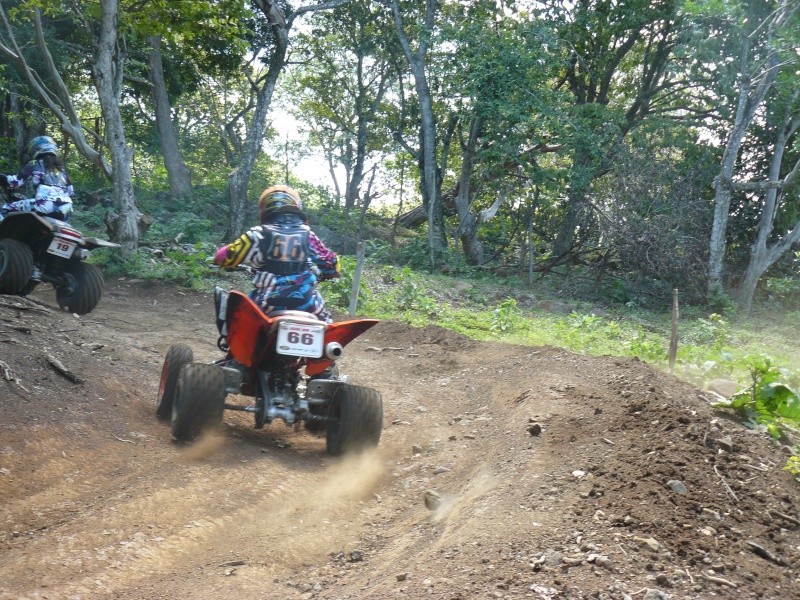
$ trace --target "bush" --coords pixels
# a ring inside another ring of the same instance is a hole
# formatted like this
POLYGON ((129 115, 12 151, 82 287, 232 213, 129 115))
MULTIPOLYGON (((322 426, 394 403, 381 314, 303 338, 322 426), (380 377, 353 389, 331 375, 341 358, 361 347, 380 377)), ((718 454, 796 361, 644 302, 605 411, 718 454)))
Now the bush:
POLYGON ((680 289, 685 300, 691 302, 703 302, 708 249, 707 238, 712 216, 704 194, 705 180, 702 174, 687 168, 679 169, 670 157, 662 158, 622 148, 615 162, 616 168, 607 181, 608 188, 601 191, 613 199, 601 208, 605 218, 599 220, 604 246, 610 249, 611 260, 599 261, 595 266, 602 274, 608 269, 620 281, 609 290, 611 297, 620 302, 634 301, 643 306, 668 302, 672 288, 680 289))

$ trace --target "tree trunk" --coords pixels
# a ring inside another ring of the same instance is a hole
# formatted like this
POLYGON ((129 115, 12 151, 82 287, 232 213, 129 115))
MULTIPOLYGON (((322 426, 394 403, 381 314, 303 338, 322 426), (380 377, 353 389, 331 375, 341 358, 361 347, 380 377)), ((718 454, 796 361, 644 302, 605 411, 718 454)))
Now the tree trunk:
POLYGON ((422 180, 423 197, 427 200, 427 211, 429 235, 429 247, 431 267, 435 268, 446 246, 443 214, 437 178, 436 141, 436 125, 433 113, 433 104, 424 71, 420 70, 421 78, 417 82, 417 90, 420 97, 422 150, 423 169, 422 180))
POLYGON ((471 122, 468 140, 463 146, 460 177, 459 182, 459 191, 455 199, 459 220, 458 234, 463 252, 468 262, 473 265, 481 265, 484 260, 484 248, 477 235, 478 225, 478 220, 476 215, 472 213, 470 209, 471 181, 474 168, 476 147, 482 121, 480 117, 474 117, 471 122))
POLYGON ((588 152, 579 147, 574 150, 570 175, 570 186, 562 220, 558 233, 553 245, 552 257, 557 260, 566 257, 572 250, 575 240, 575 233, 578 228, 586 225, 587 204, 587 197, 591 183, 594 177, 595 170, 588 152))
POLYGON ((432 99, 425 69, 425 59, 428 47, 428 38, 432 35, 437 5, 436 0, 426 0, 425 22, 420 35, 417 51, 413 51, 406 35, 401 11, 398 0, 391 0, 390 4, 394 19, 396 32, 413 77, 418 98, 421 119, 420 132, 421 149, 420 153, 421 181, 420 185, 428 222, 428 246, 431 269, 435 268, 446 246, 443 213, 441 199, 438 193, 436 149, 436 121, 434 116, 432 99))
POLYGON ((242 168, 237 167, 230 172, 228 176, 229 210, 229 229, 225 238, 229 240, 233 239, 245 229, 245 222, 247 211, 247 193, 249 181, 249 177, 252 170, 246 173, 242 168))
POLYGON ((362 111, 358 111, 358 128, 356 140, 356 156, 345 193, 345 211, 348 212, 356 205, 364 175, 364 168, 366 156, 367 130, 367 126, 362 111))
POLYGON ((24 122, 21 116, 21 107, 19 101, 19 96, 14 86, 9 92, 12 115, 11 117, 12 125, 20 165, 26 161, 23 158, 25 153, 26 137, 24 122))
POLYGON ((182 158, 174 125, 172 120, 170 100, 167 93, 163 67, 160 36, 150 36, 149 41, 151 48, 149 60, 149 70, 150 80, 153 86, 153 102, 161 150, 168 177, 171 195, 176 198, 184 198, 192 195, 191 175, 182 158))
POLYGON ((100 37, 98 43, 98 51, 93 70, 101 110, 106 126, 106 138, 113 167, 112 179, 114 186, 115 203, 119 216, 115 223, 116 241, 120 243, 123 256, 129 256, 135 253, 138 245, 138 211, 135 204, 131 174, 131 163, 132 153, 126 142, 121 113, 119 109, 119 96, 122 71, 122 57, 116 53, 117 33, 118 0, 101 0, 102 13, 100 37))
MULTIPOLYGON (((773 185, 766 191, 764 205, 761 212, 756 238, 752 246, 748 266, 736 292, 736 299, 739 309, 746 313, 750 311, 755 291, 759 280, 766 270, 784 254, 800 236, 800 219, 795 226, 794 230, 770 247, 768 243, 774 229, 774 222, 778 214, 780 194, 777 185, 780 181, 781 168, 787 144, 800 127, 800 106, 794 106, 800 96, 800 87, 797 87, 789 103, 783 122, 779 127, 771 161, 768 177, 768 183, 773 185)), ((793 176, 794 170, 784 180, 784 184, 793 176)))
MULTIPOLYGON (((711 297, 724 291, 723 282, 727 227, 732 193, 732 182, 734 170, 744 137, 778 74, 780 58, 776 49, 770 52, 761 70, 754 74, 750 74, 750 36, 745 31, 740 58, 740 80, 736 114, 731 132, 727 141, 719 174, 715 180, 715 201, 714 216, 710 240, 707 294, 711 297)), ((765 44, 769 45, 775 34, 776 20, 772 20, 769 26, 765 44)))
POLYGON ((268 20, 273 36, 274 47, 269 62, 267 72, 260 81, 260 86, 257 92, 256 106, 247 129, 248 134, 243 150, 237 158, 238 163, 228 176, 229 212, 229 225, 226 238, 231 239, 241 233, 244 228, 247 210, 249 182, 263 141, 266 129, 266 118, 269 111, 272 96, 279 76, 285 64, 286 53, 288 48, 288 33, 289 29, 281 8, 277 3, 270 0, 256 0, 256 4, 268 20))

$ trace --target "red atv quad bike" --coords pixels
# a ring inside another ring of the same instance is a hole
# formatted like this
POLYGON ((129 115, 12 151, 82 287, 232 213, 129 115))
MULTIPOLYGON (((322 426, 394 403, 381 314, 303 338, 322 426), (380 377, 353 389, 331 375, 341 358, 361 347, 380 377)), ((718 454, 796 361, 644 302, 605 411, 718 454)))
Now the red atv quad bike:
POLYGON ((265 315, 249 297, 237 291, 227 292, 217 287, 215 294, 218 327, 221 335, 217 343, 226 356, 210 364, 193 363, 193 349, 183 344, 174 344, 168 350, 163 365, 156 407, 157 418, 170 421, 174 438, 180 441, 191 441, 204 432, 219 426, 225 409, 254 413, 256 430, 278 418, 290 426, 301 423, 312 433, 326 433, 326 453, 336 456, 377 446, 381 435, 383 416, 382 398, 376 390, 348 383, 347 377, 340 374, 334 361, 342 356, 344 346, 379 322, 374 319, 360 319, 327 324, 307 312, 286 311, 265 315), (246 405, 225 401, 229 393, 253 397, 255 402, 246 405))

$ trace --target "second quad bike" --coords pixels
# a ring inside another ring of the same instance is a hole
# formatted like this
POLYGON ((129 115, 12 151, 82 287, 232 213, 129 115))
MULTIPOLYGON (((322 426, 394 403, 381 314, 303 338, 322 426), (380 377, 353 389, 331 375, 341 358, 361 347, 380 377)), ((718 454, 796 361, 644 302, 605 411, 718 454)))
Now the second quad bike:
POLYGON ((55 288, 57 302, 62 309, 81 315, 91 312, 97 305, 102 296, 103 280, 101 271, 95 266, 84 262, 91 250, 102 247, 119 248, 118 244, 91 237, 84 237, 81 232, 62 221, 30 212, 11 212, 0 223, 0 294, 27 296, 41 282, 51 283, 55 288))
POLYGON ((156 407, 157 418, 171 423, 173 437, 179 441, 192 441, 204 432, 220 425, 224 409, 253 413, 257 430, 279 418, 288 425, 303 424, 311 433, 326 434, 326 453, 336 456, 377 446, 382 431, 383 409, 381 395, 374 389, 349 383, 347 377, 340 374, 334 361, 342 356, 344 346, 379 322, 374 319, 351 320, 326 324, 309 313, 297 311, 281 311, 267 315, 246 295, 236 291, 227 292, 217 287, 215 294, 218 327, 221 334, 217 344, 226 355, 210 364, 193 362, 193 350, 185 344, 174 344, 168 350, 163 364, 156 407), (230 393, 253 397, 252 403, 225 402, 230 393))

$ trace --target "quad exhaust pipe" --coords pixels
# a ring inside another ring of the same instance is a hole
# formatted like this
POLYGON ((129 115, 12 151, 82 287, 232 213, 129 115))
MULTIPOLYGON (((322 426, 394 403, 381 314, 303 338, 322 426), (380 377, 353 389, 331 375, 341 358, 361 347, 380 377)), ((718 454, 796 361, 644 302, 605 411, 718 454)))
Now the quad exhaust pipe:
POLYGON ((331 342, 326 345, 325 350, 325 356, 329 359, 333 361, 337 360, 342 356, 343 352, 343 347, 340 343, 336 342, 331 342))

